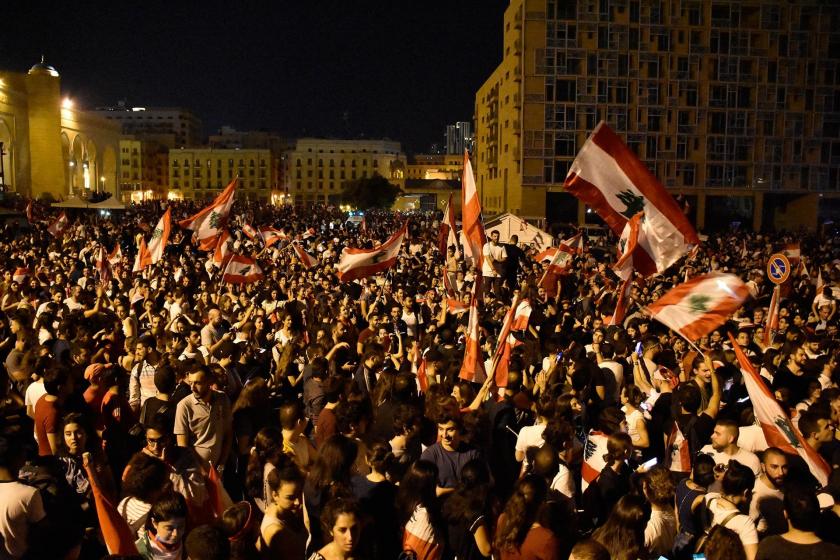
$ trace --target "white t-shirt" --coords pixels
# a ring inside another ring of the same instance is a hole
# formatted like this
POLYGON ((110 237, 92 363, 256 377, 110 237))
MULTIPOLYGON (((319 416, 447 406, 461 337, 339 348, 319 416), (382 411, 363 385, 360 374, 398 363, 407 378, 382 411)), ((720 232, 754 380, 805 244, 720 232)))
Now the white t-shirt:
MULTIPOLYGON (((544 444, 543 433, 546 427, 545 423, 531 426, 526 426, 520 429, 515 446, 515 450, 524 454, 526 454, 529 447, 542 447, 544 444)), ((528 464, 527 454, 523 462, 524 467, 527 468, 528 464)))
POLYGON ((559 492, 572 499, 574 499, 575 493, 575 485, 572 473, 566 465, 560 463, 558 472, 555 476, 551 483, 550 488, 559 492))
POLYGON ((738 447, 744 450, 752 452, 762 452, 767 449, 768 446, 762 427, 754 424, 746 427, 741 427, 739 431, 739 437, 737 443, 738 447))
POLYGON ((483 247, 482 253, 485 257, 482 262, 482 274, 486 277, 498 277, 499 275, 495 268, 492 265, 488 257, 492 257, 493 260, 498 261, 504 261, 507 257, 505 248, 502 244, 494 245, 489 240, 483 247))
MULTIPOLYGON (((41 397, 46 394, 43 381, 41 379, 30 384, 27 388, 25 394, 25 407, 31 407, 34 414, 34 409, 36 404, 41 397)), ((35 432, 35 438, 37 442, 37 432, 35 432)))
POLYGON ((665 511, 657 509, 652 509, 650 518, 645 528, 645 547, 649 552, 651 557, 657 557, 669 555, 673 548, 675 539, 677 532, 677 521, 673 511, 665 511))
POLYGON ((777 534, 787 531, 787 525, 783 511, 784 492, 769 486, 758 477, 755 482, 750 505, 749 515, 756 525, 757 530, 762 533, 777 534))
POLYGON ((628 415, 625 411, 625 415, 627 426, 627 432, 634 444, 634 445, 638 442, 639 434, 637 427, 638 420, 644 420, 644 416, 642 412, 638 409, 633 411, 628 415))
POLYGON ((733 455, 728 454, 714 450, 710 443, 701 449, 701 453, 711 455, 717 464, 722 464, 726 465, 731 460, 735 460, 751 469, 756 476, 760 476, 760 461, 754 453, 741 448, 733 455))
POLYGON ((41 496, 36 488, 15 481, 0 482, 0 492, 2 496, 0 503, 0 543, 0 557, 16 559, 21 557, 27 552, 27 538, 30 525, 37 523, 45 517, 45 513, 41 496))
MULTIPOLYGON (((759 540, 756 528, 754 523, 750 517, 741 513, 740 512, 727 522, 725 527, 734 531, 737 533, 743 545, 751 545, 758 544, 759 540)), ((714 493, 709 493, 706 497, 706 501, 709 511, 713 514, 712 525, 717 525, 722 523, 733 511, 732 509, 727 509, 720 504, 720 494, 714 493)))

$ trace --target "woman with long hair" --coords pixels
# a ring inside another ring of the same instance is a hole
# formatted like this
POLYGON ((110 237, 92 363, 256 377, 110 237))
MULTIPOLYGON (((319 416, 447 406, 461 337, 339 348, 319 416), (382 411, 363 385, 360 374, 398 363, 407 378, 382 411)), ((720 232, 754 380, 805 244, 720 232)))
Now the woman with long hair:
POLYGON ((443 507, 443 518, 447 524, 448 542, 449 551, 460 560, 477 560, 490 557, 492 550, 491 525, 493 518, 492 486, 487 465, 482 461, 474 459, 466 463, 461 470, 459 483, 454 492, 448 497, 443 507))
POLYGON ((270 490, 271 502, 267 505, 260 529, 260 536, 257 547, 263 559, 288 558, 304 558, 308 533, 304 522, 303 505, 303 489, 304 479, 301 473, 293 464, 281 468, 272 470, 266 478, 270 490))
POLYGON ((557 560, 559 556, 560 542, 552 531, 539 523, 539 513, 548 493, 548 485, 545 479, 536 475, 527 475, 518 481, 511 496, 498 520, 494 544, 495 549, 502 560, 557 560))
POLYGON ((274 470, 287 466, 290 461, 283 451, 283 436, 281 431, 271 426, 260 430, 254 440, 254 445, 248 459, 248 465, 245 482, 246 492, 254 501, 260 511, 264 512, 271 503, 271 492, 268 482, 268 475, 274 470))
POLYGON ((312 468, 307 477, 304 489, 304 498, 311 535, 309 551, 319 550, 324 544, 324 536, 321 531, 320 520, 322 508, 331 498, 351 495, 351 479, 353 467, 358 453, 358 445, 354 440, 340 434, 336 434, 327 439, 319 450, 319 454, 312 468))
POLYGON ((139 555, 146 560, 180 560, 184 558, 183 549, 183 544, 186 534, 187 503, 184 497, 176 492, 169 492, 158 499, 152 507, 146 520, 145 533, 135 542, 139 555))
POLYGON ((704 553, 706 560, 747 560, 747 556, 738 534, 734 531, 722 525, 716 525, 709 531, 709 536, 704 549, 704 553))
POLYGON ((358 553, 360 549, 362 519, 358 505, 355 501, 339 497, 332 500, 326 504, 322 518, 322 531, 329 538, 329 542, 310 556, 309 560, 353 560, 360 557, 358 553))
POLYGON ((601 544, 609 551, 611 560, 635 560, 646 557, 646 553, 644 545, 644 532, 650 513, 650 508, 643 497, 632 495, 625 495, 616 503, 608 517, 606 523, 593 533, 592 538, 601 544))
POLYGON ((411 551, 418 560, 439 560, 443 554, 444 531, 440 516, 436 494, 438 469, 434 463, 423 460, 419 460, 409 467, 400 484, 397 495, 397 510, 401 524, 404 524, 402 547, 404 551, 411 551))
POLYGON ((223 513, 220 520, 221 527, 230 542, 230 560, 252 560, 258 556, 256 545, 259 538, 259 524, 256 519, 259 514, 251 503, 246 501, 241 501, 227 508, 223 513))
POLYGON ((644 393, 636 385, 626 385, 621 392, 621 401, 625 415, 628 432, 632 441, 634 452, 634 457, 641 462, 644 452, 650 445, 646 421, 643 413, 641 409, 641 405, 645 398, 644 393))
POLYGON ((632 454, 633 446, 630 435, 619 431, 607 437, 607 452, 604 456, 605 464, 597 480, 597 486, 600 496, 600 506, 602 514, 608 514, 619 499, 630 491, 630 478, 632 471, 626 462, 632 454))

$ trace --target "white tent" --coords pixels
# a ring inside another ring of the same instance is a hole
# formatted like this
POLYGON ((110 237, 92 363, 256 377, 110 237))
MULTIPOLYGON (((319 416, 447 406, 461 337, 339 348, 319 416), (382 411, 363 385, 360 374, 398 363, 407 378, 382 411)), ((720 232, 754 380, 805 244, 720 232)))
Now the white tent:
POLYGON ((554 239, 549 233, 529 223, 524 219, 509 213, 505 213, 500 215, 485 223, 485 228, 488 238, 491 231, 498 231, 500 236, 500 242, 507 243, 512 235, 517 235, 519 242, 528 245, 532 244, 540 251, 554 245, 554 239))
POLYGON ((80 208, 106 210, 125 210, 125 206, 112 196, 104 200, 94 203, 72 195, 61 202, 53 203, 52 206, 58 208, 80 208))

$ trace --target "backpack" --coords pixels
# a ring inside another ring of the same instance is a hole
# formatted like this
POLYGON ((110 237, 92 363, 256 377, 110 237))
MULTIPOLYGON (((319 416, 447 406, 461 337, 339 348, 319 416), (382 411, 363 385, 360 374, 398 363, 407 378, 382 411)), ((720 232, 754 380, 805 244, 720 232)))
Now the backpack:
MULTIPOLYGON (((697 537, 694 548, 694 553, 702 553, 708 540, 711 529, 713 525, 713 514, 709 508, 708 505, 711 500, 708 501, 704 500, 699 509, 699 516, 701 521, 702 531, 697 537)), ((737 509, 724 518, 720 524, 725 527, 733 518, 740 514, 737 509)), ((711 498, 713 500, 718 498, 711 498)))

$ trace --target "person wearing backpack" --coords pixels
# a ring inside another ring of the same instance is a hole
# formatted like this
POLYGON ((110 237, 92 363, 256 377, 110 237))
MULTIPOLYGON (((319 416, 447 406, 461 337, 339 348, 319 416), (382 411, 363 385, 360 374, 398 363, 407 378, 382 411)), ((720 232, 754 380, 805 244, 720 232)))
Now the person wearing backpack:
POLYGON ((736 532, 743 546, 747 560, 754 560, 757 552, 759 539, 755 524, 752 520, 744 511, 748 510, 755 481, 755 476, 751 469, 732 459, 727 466, 721 483, 722 489, 721 493, 708 493, 705 500, 704 526, 704 533, 698 540, 695 552, 702 552, 705 546, 709 531, 713 526, 720 525, 736 532))
POLYGON ((673 557, 678 559, 691 558, 698 537, 703 531, 702 521, 699 516, 700 510, 705 508, 704 501, 708 487, 715 481, 714 474, 715 460, 710 456, 701 454, 695 460, 690 478, 683 479, 676 487, 676 508, 679 531, 674 542, 673 557))

